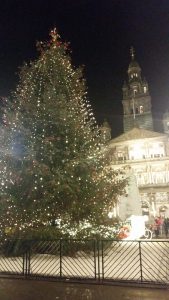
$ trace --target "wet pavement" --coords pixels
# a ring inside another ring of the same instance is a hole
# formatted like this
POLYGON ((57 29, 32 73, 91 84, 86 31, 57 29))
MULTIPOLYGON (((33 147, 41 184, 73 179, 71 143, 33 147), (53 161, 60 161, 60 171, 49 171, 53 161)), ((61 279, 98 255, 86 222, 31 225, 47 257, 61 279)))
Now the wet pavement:
POLYGON ((114 286, 90 284, 82 284, 55 282, 40 281, 30 280, 8 279, 0 279, 0 300, 97 300, 138 300, 169 300, 169 290, 165 289, 155 289, 153 288, 114 286))

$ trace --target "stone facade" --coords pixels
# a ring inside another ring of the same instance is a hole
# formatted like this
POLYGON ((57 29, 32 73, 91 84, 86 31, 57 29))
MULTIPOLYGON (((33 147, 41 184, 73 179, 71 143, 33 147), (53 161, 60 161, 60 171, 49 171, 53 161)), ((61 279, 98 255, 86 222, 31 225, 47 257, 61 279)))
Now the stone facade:
MULTIPOLYGON (((133 128, 133 129, 110 141, 108 145, 107 152, 111 166, 115 169, 122 168, 130 179, 133 177, 132 186, 130 183, 130 195, 128 195, 127 203, 130 204, 134 192, 135 194, 135 203, 131 209, 135 211, 134 205, 139 205, 138 198, 142 209, 142 214, 147 214, 151 217, 153 217, 161 215, 169 217, 169 142, 168 135, 142 129, 138 128, 133 128), (138 189, 137 196, 136 194, 137 188, 138 189)), ((123 210, 120 214, 124 215, 123 210)))

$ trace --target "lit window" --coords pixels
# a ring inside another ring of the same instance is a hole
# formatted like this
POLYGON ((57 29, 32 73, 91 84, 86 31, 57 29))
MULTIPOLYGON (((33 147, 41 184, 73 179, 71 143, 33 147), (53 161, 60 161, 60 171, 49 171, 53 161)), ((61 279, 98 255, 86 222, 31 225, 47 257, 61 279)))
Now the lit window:
POLYGON ((152 146, 150 148, 149 146, 149 151, 151 159, 152 158, 156 158, 165 156, 165 149, 162 143, 154 143, 150 145, 152 146))
POLYGON ((140 106, 139 108, 140 112, 141 115, 144 111, 143 108, 143 106, 140 106))
POLYGON ((147 87, 145 85, 144 87, 144 93, 148 92, 147 91, 147 87))
POLYGON ((146 155, 145 151, 145 147, 144 144, 140 143, 136 143, 131 146, 133 147, 130 147, 129 152, 129 156, 131 160, 133 160, 142 159, 144 154, 145 155, 146 155))
POLYGON ((167 125, 168 131, 169 129, 169 122, 168 120, 167 125))

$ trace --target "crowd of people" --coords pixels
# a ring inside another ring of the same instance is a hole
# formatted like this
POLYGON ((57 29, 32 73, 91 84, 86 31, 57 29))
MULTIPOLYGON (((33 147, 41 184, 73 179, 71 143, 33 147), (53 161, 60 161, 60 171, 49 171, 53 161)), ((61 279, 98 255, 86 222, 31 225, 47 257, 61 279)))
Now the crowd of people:
POLYGON ((154 233, 154 237, 157 238, 161 237, 168 238, 169 236, 169 218, 164 218, 160 216, 160 217, 155 218, 154 222, 150 227, 150 228, 153 232, 154 233))

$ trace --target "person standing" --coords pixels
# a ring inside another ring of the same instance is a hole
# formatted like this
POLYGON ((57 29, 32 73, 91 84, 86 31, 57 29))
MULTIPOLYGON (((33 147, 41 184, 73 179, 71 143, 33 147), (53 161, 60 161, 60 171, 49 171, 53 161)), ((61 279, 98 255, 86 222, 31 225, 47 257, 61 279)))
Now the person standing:
POLYGON ((168 238, 169 224, 169 219, 167 218, 165 218, 164 221, 163 225, 165 234, 165 237, 168 238))
POLYGON ((158 220, 159 219, 155 219, 154 226, 153 225, 155 236, 157 239, 159 236, 159 232, 160 226, 158 220))

